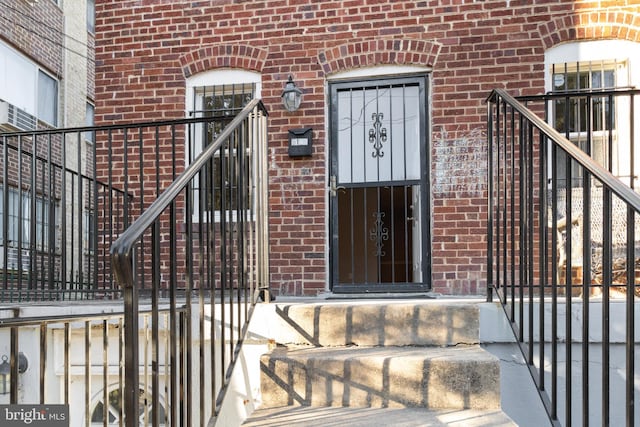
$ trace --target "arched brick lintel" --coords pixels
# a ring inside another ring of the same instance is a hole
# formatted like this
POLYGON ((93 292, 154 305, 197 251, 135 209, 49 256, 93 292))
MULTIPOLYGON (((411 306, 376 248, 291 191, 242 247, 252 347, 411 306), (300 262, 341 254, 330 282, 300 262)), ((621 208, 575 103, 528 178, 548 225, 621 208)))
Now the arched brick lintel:
POLYGON ((185 79, 200 72, 218 68, 236 68, 261 72, 264 66, 268 53, 267 49, 241 44, 227 44, 225 45, 213 45, 201 47, 190 52, 180 57, 180 64, 184 74, 185 79))
POLYGON ((540 24, 538 28, 545 50, 564 42, 585 40, 618 39, 640 42, 640 16, 626 11, 612 10, 608 11, 578 13, 574 15, 559 17, 548 22, 540 24))
POLYGON ((318 57, 319 63, 326 76, 350 69, 381 65, 416 65, 433 67, 440 51, 441 45, 433 41, 414 39, 379 39, 375 40, 356 41, 336 46, 319 53, 318 57))

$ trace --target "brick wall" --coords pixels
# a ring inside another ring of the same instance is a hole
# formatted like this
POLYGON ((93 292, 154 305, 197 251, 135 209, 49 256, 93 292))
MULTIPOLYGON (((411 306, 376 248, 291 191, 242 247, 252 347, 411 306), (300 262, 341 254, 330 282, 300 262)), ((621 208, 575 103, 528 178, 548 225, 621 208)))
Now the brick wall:
POLYGON ((218 68, 241 68, 261 72, 263 85, 262 97, 270 113, 270 214, 272 282, 278 292, 290 294, 313 294, 324 291, 327 285, 327 242, 326 167, 327 162, 326 77, 349 69, 379 65, 419 65, 431 67, 431 127, 433 230, 433 290, 449 294, 482 294, 486 276, 486 151, 485 130, 486 98, 494 87, 505 88, 514 94, 536 94, 544 92, 544 50, 564 41, 605 38, 639 41, 640 8, 631 1, 484 0, 395 1, 391 0, 311 1, 293 0, 229 1, 96 0, 96 118, 99 123, 183 117, 186 78, 198 72, 218 68), (314 127, 315 139, 313 158, 292 160, 287 155, 287 128, 314 127), (288 113, 280 106, 280 95, 289 73, 304 91, 304 101, 299 112, 288 113))

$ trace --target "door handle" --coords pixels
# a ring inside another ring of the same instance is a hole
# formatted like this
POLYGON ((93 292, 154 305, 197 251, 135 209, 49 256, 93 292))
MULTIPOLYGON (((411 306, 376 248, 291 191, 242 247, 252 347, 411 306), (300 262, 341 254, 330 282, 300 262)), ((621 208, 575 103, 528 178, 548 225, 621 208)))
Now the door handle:
POLYGON ((337 193, 337 190, 343 190, 347 189, 343 186, 337 186, 336 178, 333 174, 330 178, 330 186, 329 190, 331 194, 332 197, 336 197, 337 193))
POLYGON ((415 220, 416 218, 413 217, 413 212, 414 206, 412 203, 410 206, 409 204, 409 209, 411 212, 411 213, 406 219, 407 222, 410 222, 415 220))

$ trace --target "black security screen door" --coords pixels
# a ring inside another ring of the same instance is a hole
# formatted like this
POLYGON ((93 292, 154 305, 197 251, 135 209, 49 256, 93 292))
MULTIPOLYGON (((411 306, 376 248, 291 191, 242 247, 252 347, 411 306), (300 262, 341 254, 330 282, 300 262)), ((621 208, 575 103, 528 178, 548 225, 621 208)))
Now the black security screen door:
POLYGON ((427 106, 427 77, 418 77, 335 83, 331 84, 331 170, 330 179, 331 231, 331 282, 333 292, 411 292, 428 290, 430 286, 430 223, 428 183, 429 147, 426 128, 427 106))

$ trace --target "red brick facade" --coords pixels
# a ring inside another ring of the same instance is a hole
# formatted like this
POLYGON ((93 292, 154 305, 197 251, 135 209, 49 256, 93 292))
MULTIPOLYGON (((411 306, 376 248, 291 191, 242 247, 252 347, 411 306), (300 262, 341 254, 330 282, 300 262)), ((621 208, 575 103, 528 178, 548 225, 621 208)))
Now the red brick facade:
POLYGON ((607 38, 640 41, 640 8, 635 1, 475 0, 394 1, 390 0, 316 1, 300 0, 230 1, 96 0, 96 123, 104 123, 184 117, 187 78, 200 72, 222 68, 235 68, 259 72, 262 77, 262 97, 269 111, 271 280, 276 292, 292 295, 313 295, 328 289, 327 187, 327 78, 338 72, 379 65, 416 65, 430 67, 430 114, 432 233, 432 286, 435 291, 447 294, 476 294, 484 292, 486 269, 486 149, 485 132, 486 98, 494 87, 505 88, 515 95, 544 93, 544 51, 563 42, 607 38), (314 129, 314 152, 312 158, 292 159, 287 156, 287 129, 310 126, 314 129), (280 95, 289 74, 305 92, 302 106, 296 113, 287 113, 281 106, 280 95))

